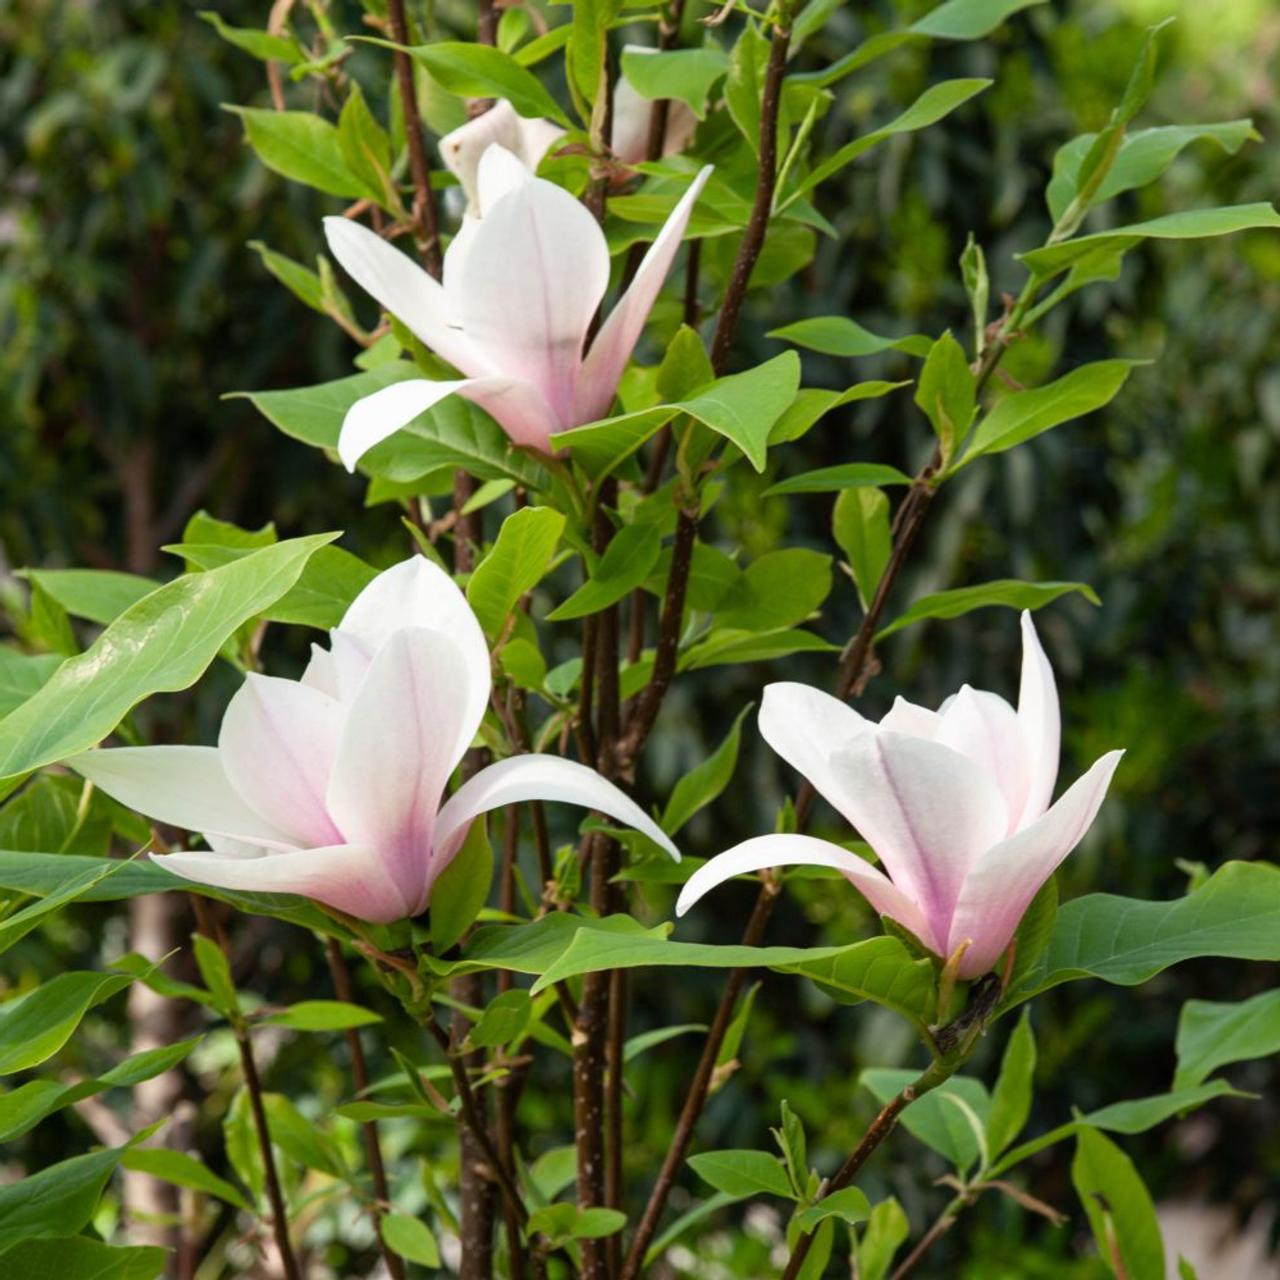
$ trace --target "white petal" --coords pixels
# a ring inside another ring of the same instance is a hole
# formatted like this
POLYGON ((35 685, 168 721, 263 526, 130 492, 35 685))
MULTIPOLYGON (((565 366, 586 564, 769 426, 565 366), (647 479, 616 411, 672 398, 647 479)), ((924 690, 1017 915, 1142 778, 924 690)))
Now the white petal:
POLYGON ((173 745, 96 750, 72 757, 64 762, 116 801, 154 820, 197 833, 215 832, 257 844, 280 848, 294 847, 290 837, 251 808, 232 788, 215 747, 173 745))
POLYGON ((400 320, 433 351, 464 373, 481 373, 485 370, 475 367, 474 353, 450 311, 445 289, 406 254, 397 249, 364 225, 343 217, 325 217, 324 228, 330 250, 349 275, 385 309, 400 320))
POLYGON ((932 740, 936 737, 941 721, 939 713, 910 702, 899 695, 895 700, 891 709, 879 722, 880 729, 932 740))
POLYGON ((335 698, 339 698, 339 690, 337 670, 331 653, 313 641, 311 648, 311 655, 300 679, 301 683, 335 698))
POLYGON ((443 806, 437 819, 436 844, 431 871, 433 879, 447 865, 461 845, 471 821, 481 813, 507 805, 533 800, 562 802, 596 810, 639 831, 679 861, 679 851, 669 838, 633 800, 594 770, 575 761, 551 755, 529 754, 510 758, 484 768, 460 788, 443 806))
POLYGON ((516 149, 499 145, 487 148, 482 154, 478 164, 477 183, 477 200, 480 210, 480 217, 491 211, 507 195, 530 184, 534 180, 533 166, 529 166, 516 153, 516 149))
POLYGON ((318 847, 342 842, 343 836, 330 818, 325 807, 326 789, 344 719, 344 710, 337 700, 307 684, 251 673, 228 704, 219 733, 219 759, 232 787, 247 804, 301 847, 318 847))
POLYGON ((389 874, 416 910, 425 904, 427 874, 437 810, 447 781, 472 739, 480 721, 470 715, 467 665, 460 647, 440 631, 414 627, 398 630, 378 649, 350 709, 329 784, 328 809, 347 841, 379 849, 389 874))
POLYGON ((1018 716, 1030 756, 1030 777, 1025 808, 1017 818, 1016 827, 1024 827, 1044 814, 1051 800, 1058 772, 1061 729, 1059 703, 1053 671, 1041 645, 1029 611, 1024 611, 1021 618, 1023 658, 1018 709, 1018 716))
POLYGON ((1027 753, 1025 737, 1014 709, 999 695, 965 685, 949 703, 933 740, 956 751, 970 759, 994 779, 1004 795, 1011 821, 1010 832, 1016 829, 1017 820, 1025 808, 1031 768, 1027 753))
POLYGON ((695 204, 712 172, 711 166, 700 172, 676 206, 643 259, 630 285, 597 334, 583 364, 575 413, 576 420, 583 423, 597 420, 607 415, 623 371, 635 347, 681 243, 695 204))
POLYGON ((862 858, 830 842, 798 834, 774 834, 754 838, 716 856, 695 871, 681 891, 676 907, 676 915, 682 915, 710 890, 729 879, 768 868, 795 865, 823 866, 838 870, 864 895, 878 913, 895 919, 928 946, 934 945, 926 919, 915 903, 899 889, 876 867, 862 858))
POLYGON ((1082 839, 1097 815, 1123 751, 1113 751, 1100 758, 1041 818, 980 856, 965 878, 956 906, 947 945, 951 952, 966 939, 972 940, 959 971, 962 977, 975 977, 989 970, 1009 943, 1036 892, 1082 839))
POLYGON ((249 855, 178 853, 153 858, 160 866, 188 880, 231 890, 296 894, 310 898, 355 917, 378 923, 390 923, 415 913, 415 905, 407 900, 388 874, 378 853, 370 848, 351 844, 328 847, 249 855))
POLYGON ((479 217, 484 207, 480 193, 478 172, 482 158, 493 145, 512 153, 530 170, 535 170, 546 151, 564 134, 564 130, 548 121, 520 117, 508 101, 499 98, 491 108, 443 137, 440 142, 440 151, 446 165, 458 179, 467 197, 470 212, 479 217))

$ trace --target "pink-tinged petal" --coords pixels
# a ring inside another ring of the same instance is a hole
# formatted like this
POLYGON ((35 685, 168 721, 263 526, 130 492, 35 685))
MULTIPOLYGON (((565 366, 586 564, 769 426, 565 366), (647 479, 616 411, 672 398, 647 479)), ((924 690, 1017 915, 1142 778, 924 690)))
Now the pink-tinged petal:
POLYGON ((232 854, 178 853, 152 857, 158 865, 188 880, 230 890, 295 894, 315 900, 351 916, 377 923, 390 923, 414 914, 414 903, 409 902, 389 874, 378 852, 367 846, 346 844, 326 847, 275 852, 232 854))
POLYGON ((594 421, 607 416, 623 371, 634 349, 679 248, 695 204, 712 172, 710 166, 700 172, 676 206, 643 259, 631 283, 598 332, 582 366, 575 409, 575 419, 579 424, 594 421))
POLYGON ((996 780, 1004 796, 1010 818, 1010 833, 1017 828, 1017 820, 1024 810, 1030 778, 1030 767, 1024 737, 1015 711, 1004 699, 993 693, 977 690, 965 684, 954 698, 950 699, 933 740, 966 756, 996 780))
POLYGON ((458 179, 467 197, 470 211, 479 215, 483 208, 478 185, 478 170, 482 156, 494 144, 511 153, 530 170, 535 170, 548 149, 565 134, 565 130, 544 119, 522 119, 507 100, 498 99, 490 109, 447 134, 440 140, 440 151, 445 164, 458 179))
POLYGON ((251 673, 229 703, 220 728, 218 748, 222 766, 234 791, 271 825, 287 833, 293 844, 304 847, 318 847, 342 842, 343 836, 327 814, 325 796, 344 719, 344 709, 337 700, 307 684, 251 673))
POLYGON ((1051 800, 1058 772, 1061 728, 1059 702, 1053 671, 1041 645, 1030 612, 1025 610, 1021 617, 1023 656, 1018 709, 1017 714, 1029 754, 1030 772, 1025 808, 1016 817, 1015 829, 1027 826, 1045 812, 1051 800))
POLYGON ((695 871, 680 893, 676 906, 676 915, 682 915, 709 891, 728 879, 773 867, 804 865, 828 867, 840 871, 850 883, 862 893, 878 913, 893 918, 931 947, 935 943, 929 932, 929 923, 916 904, 872 864, 835 844, 812 837, 795 834, 773 834, 750 839, 714 857, 695 871))
POLYGON ((339 698, 338 677, 332 654, 314 641, 311 646, 311 656, 300 678, 300 683, 334 698, 339 698))
MULTIPOLYGON (((463 750, 471 742, 488 706, 491 688, 491 667, 488 646, 482 630, 462 591, 441 567, 421 556, 413 556, 380 574, 363 589, 350 606, 332 640, 340 677, 349 669, 353 680, 360 652, 370 654, 358 676, 362 681, 370 656, 380 650, 395 633, 405 628, 422 628, 445 635, 457 648, 465 664, 466 707, 458 731, 463 750)), ((343 701, 350 701, 354 694, 343 683, 343 701)))
MULTIPOLYGON (((611 146, 614 156, 625 164, 638 164, 646 159, 653 102, 643 97, 624 76, 619 79, 615 87, 611 146)), ((680 100, 669 100, 666 125, 661 152, 663 156, 676 154, 684 149, 696 130, 698 118, 688 104, 680 100)), ((632 45, 624 47, 624 52, 657 53, 656 49, 632 45)))
POLYGON ((324 228, 330 250, 348 274, 387 311, 399 319, 434 352, 466 374, 478 374, 488 371, 476 366, 475 355, 450 310, 445 289, 408 256, 363 225, 343 217, 325 217, 324 228))
POLYGON ((942 721, 939 713, 910 702, 903 697, 897 696, 890 710, 879 722, 879 729, 932 740, 936 737, 942 721))
POLYGON ((537 799, 565 803, 597 811, 628 825, 655 842, 678 861, 680 857, 677 848, 656 823, 620 789, 591 768, 561 757, 541 754, 524 754, 493 764, 477 773, 448 800, 438 815, 431 871, 432 879, 440 873, 461 846, 472 820, 484 811, 537 799))
POLYGON ((879 731, 861 735, 835 753, 831 764, 840 788, 840 809, 872 847, 895 884, 919 904, 929 922, 931 936, 944 939, 964 877, 977 858, 1007 834, 1007 806, 993 779, 966 757, 936 743, 891 732, 879 731))
POLYGON ((100 749, 75 756, 64 762, 114 800, 158 822, 201 834, 215 832, 259 845, 287 849, 296 845, 289 835, 250 807, 230 784, 216 748, 179 745, 100 749))
POLYGON ((812 784, 819 793, 841 813, 846 811, 843 781, 831 768, 834 753, 861 735, 875 731, 874 726, 846 703, 810 686, 793 682, 778 682, 765 687, 758 717, 760 732, 771 748, 812 784))
POLYGON ((1093 823, 1123 752, 1113 751, 1103 756, 1037 821, 990 849, 976 861, 965 879, 955 909, 947 942, 951 952, 967 939, 971 942, 959 969, 959 976, 969 979, 989 971, 1011 940, 1035 893, 1076 846, 1093 823))
POLYGON ((498 147, 488 149, 480 165, 481 198, 485 211, 458 272, 451 272, 449 295, 468 340, 493 372, 538 387, 562 428, 573 426, 574 391, 585 335, 608 285, 609 255, 603 232, 582 203, 553 183, 529 177, 489 204, 488 177, 495 164, 511 164, 498 147))
POLYGON ((347 841, 379 849, 391 877, 416 911, 425 906, 428 866, 437 811, 447 780, 470 743, 478 723, 472 714, 468 665, 458 644, 442 632, 414 627, 398 630, 378 649, 349 711, 328 787, 328 811, 347 841))

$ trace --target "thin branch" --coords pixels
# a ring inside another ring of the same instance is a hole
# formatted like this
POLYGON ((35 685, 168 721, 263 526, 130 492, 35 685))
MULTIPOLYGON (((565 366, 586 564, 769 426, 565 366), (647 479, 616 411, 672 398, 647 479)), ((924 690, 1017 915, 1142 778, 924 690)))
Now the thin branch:
POLYGON ((958 1212, 968 1202, 964 1196, 958 1195, 950 1202, 930 1227, 926 1233, 892 1274, 891 1280, 903 1280, 913 1269, 938 1240, 950 1230, 955 1224, 958 1212))

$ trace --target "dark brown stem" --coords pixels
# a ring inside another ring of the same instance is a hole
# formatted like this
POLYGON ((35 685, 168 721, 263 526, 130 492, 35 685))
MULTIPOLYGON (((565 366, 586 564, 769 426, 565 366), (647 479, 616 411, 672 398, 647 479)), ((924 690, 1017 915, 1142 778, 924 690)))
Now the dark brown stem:
POLYGON ((914 1268, 937 1241, 955 1225, 957 1209, 962 1206, 963 1198, 958 1197, 951 1201, 912 1250, 892 1274, 890 1280, 903 1280, 914 1268))
MULTIPOLYGON (((239 1053, 246 1091, 248 1096, 263 1169, 265 1186, 272 1215, 272 1230, 286 1280, 302 1280, 302 1275, 289 1236, 287 1212, 276 1165, 263 1099, 263 1092, 248 1031, 242 1019, 234 1018, 232 1027, 239 1053)), ((200 931, 220 948, 229 959, 230 953, 225 934, 220 924, 200 896, 190 895, 200 931)))
MULTIPOLYGON (((690 1145, 696 1124, 710 1092, 720 1048, 731 1024, 736 1004, 749 971, 737 969, 730 972, 704 1046, 703 1052, 691 1081, 668 1149, 630 1245, 620 1275, 620 1280, 635 1280, 641 1273, 646 1253, 657 1231, 665 1205, 690 1145)), ((779 889, 775 881, 765 881, 743 936, 743 945, 755 946, 761 939, 779 889)))
POLYGON ((500 14, 494 0, 479 0, 476 39, 477 44, 492 46, 496 44, 497 31, 500 14))
MULTIPOLYGON (((384 1242, 382 1232, 382 1216, 390 1204, 388 1186, 376 1122, 369 1119, 361 1125, 375 1198, 374 1225, 383 1259, 392 1280, 405 1280, 403 1261, 384 1242)), ((330 936, 326 941, 326 952, 334 989, 338 999, 353 1004, 353 990, 349 972, 339 942, 330 936)), ((369 1084, 367 1065, 357 1028, 348 1028, 345 1033, 351 1059, 352 1074, 358 1096, 364 1094, 369 1084)))
MULTIPOLYGON (((412 213, 415 237, 424 267, 438 281, 442 274, 442 259, 437 212, 430 180, 430 169, 421 119, 418 108, 411 55, 399 48, 393 52, 394 64, 403 116, 414 191, 412 213)), ((401 47, 409 44, 409 35, 404 0, 387 0, 388 25, 392 41, 401 47)))
MULTIPOLYGON (((496 1140, 498 1157, 506 1168, 515 1169, 516 1129, 516 1110, 521 1080, 514 1068, 497 1083, 496 1140)), ((516 805, 506 807, 499 894, 499 909, 512 914, 516 906, 515 872, 519 841, 519 812, 516 805)), ((526 1273, 526 1261, 520 1223, 511 1205, 504 1198, 503 1207, 509 1262, 509 1280, 523 1280, 526 1273)), ((514 984, 514 975, 508 970, 500 970, 497 976, 498 993, 510 990, 514 984)))

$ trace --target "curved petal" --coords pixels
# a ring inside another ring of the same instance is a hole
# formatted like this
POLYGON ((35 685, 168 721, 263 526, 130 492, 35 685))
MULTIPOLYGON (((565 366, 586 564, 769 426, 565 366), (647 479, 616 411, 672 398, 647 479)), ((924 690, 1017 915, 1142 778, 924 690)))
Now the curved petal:
POLYGON ((890 732, 864 733, 836 752, 831 765, 840 783, 840 810, 869 842, 896 885, 918 903, 929 922, 931 936, 945 939, 954 906, 966 873, 980 855, 1005 836, 1008 824, 1007 807, 993 779, 966 757, 938 743, 890 732))
POLYGON ((326 812, 325 794, 345 714, 339 701, 307 684, 251 673, 229 703, 220 728, 218 752, 228 781, 243 800, 273 826, 288 833, 294 845, 319 847, 341 842, 343 837, 326 812))
POLYGON ((473 738, 478 722, 470 716, 467 662, 454 640, 436 630, 405 628, 395 632, 377 652, 350 707, 328 787, 328 810, 347 841, 379 849, 389 874, 416 911, 425 905, 428 866, 437 811, 446 782, 473 738))
POLYGON ((639 339, 645 323, 665 280, 685 232, 695 204, 712 172, 711 167, 704 167, 676 206, 643 259, 630 285, 617 303, 594 339, 582 366, 575 409, 575 421, 582 424, 607 416, 624 368, 639 339))
POLYGON ((1026 802, 1022 813, 1016 816, 1015 829, 1026 826, 1040 817, 1049 806, 1058 773, 1061 729, 1059 703, 1053 671, 1041 645, 1030 612, 1025 610, 1021 616, 1023 655, 1018 710, 1017 714, 1029 754, 1030 770, 1026 802))
POLYGON ((463 593, 444 570, 423 556, 414 556, 381 573, 363 589, 349 607, 333 640, 344 700, 350 700, 358 686, 348 693, 345 672, 349 670, 352 681, 356 678, 355 665, 361 648, 371 656, 402 628, 422 628, 448 636, 461 653, 465 665, 466 709, 459 731, 469 745, 488 706, 491 687, 490 653, 482 629, 463 593))
POLYGON ((777 682, 765 687, 757 721, 762 735, 772 749, 811 783, 819 793, 841 813, 846 813, 843 782, 832 769, 833 754, 862 734, 874 731, 874 726, 846 703, 810 686, 793 682, 777 682))
POLYGON ((479 178, 484 213, 459 270, 451 275, 449 297, 470 343, 493 371, 537 387, 563 429, 574 424, 574 393, 584 338, 609 281, 609 256, 603 232, 583 204, 557 185, 534 177, 515 186, 490 205, 488 195, 488 173, 513 159, 498 148, 490 148, 481 159, 479 178))
POLYGON ((882 730, 897 732, 908 735, 933 740, 936 736, 942 720, 939 713, 910 702, 901 696, 897 696, 889 712, 882 717, 878 727, 882 730))
POLYGON ((343 844, 328 847, 242 855, 187 853, 151 856, 159 865, 185 879, 230 890, 296 894, 314 899, 346 914, 375 923, 390 923, 413 914, 413 907, 393 881, 376 851, 366 846, 343 844))
POLYGON ((470 212, 480 217, 484 207, 479 188, 478 171, 482 157, 494 144, 513 154, 529 171, 534 171, 545 153, 566 131, 543 119, 525 119, 519 116, 508 101, 499 98, 492 107, 441 138, 440 151, 445 164, 458 179, 467 197, 470 212))
POLYGON ((403 322, 432 350, 464 373, 482 374, 467 339, 450 313, 446 292, 441 285, 408 256, 363 225, 347 218, 330 216, 322 220, 329 249, 348 274, 387 311, 403 322))
POLYGON ((933 740, 964 755, 995 779, 1005 798, 1010 820, 1009 834, 1016 830, 1018 819, 1025 809, 1030 776, 1030 762, 1027 757, 1025 738, 1014 709, 1000 696, 965 685, 949 702, 933 740))
POLYGON ((1039 820, 989 850, 977 860, 965 879, 955 909, 947 945, 949 954, 966 939, 972 940, 958 971, 966 979, 987 972, 1011 941, 1014 932, 1039 888, 1077 845, 1096 817, 1123 751, 1113 751, 1100 758, 1039 820))
POLYGON ((251 808, 234 790, 225 773, 217 748, 196 746, 168 745, 94 750, 70 758, 64 762, 117 802, 154 820, 197 833, 213 832, 259 845, 283 849, 296 846, 290 836, 251 808))
POLYGON ((750 839, 714 857, 695 871, 680 893, 676 906, 676 915, 683 915, 710 890, 729 879, 771 867, 805 865, 829 867, 840 871, 867 899, 878 913, 895 919, 928 946, 934 946, 928 922, 916 904, 872 864, 835 844, 812 837, 796 834, 773 834, 750 839))
POLYGON ((489 765, 464 784, 444 805, 437 818, 436 843, 431 870, 433 880, 460 849, 471 821, 479 814, 502 806, 532 800, 543 800, 567 803, 595 810, 630 826, 654 841, 678 861, 680 856, 676 846, 639 805, 595 770, 574 761, 553 755, 525 754, 489 765))

